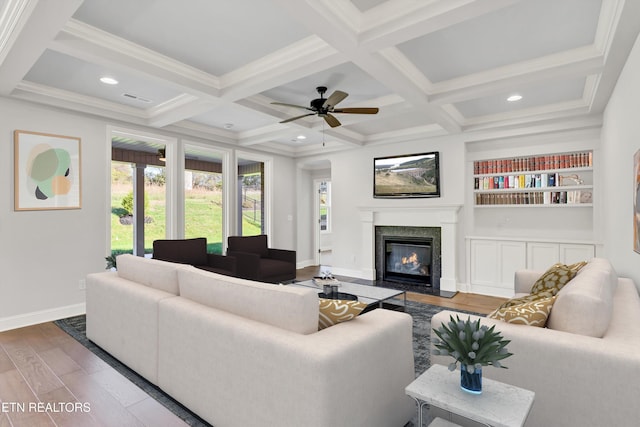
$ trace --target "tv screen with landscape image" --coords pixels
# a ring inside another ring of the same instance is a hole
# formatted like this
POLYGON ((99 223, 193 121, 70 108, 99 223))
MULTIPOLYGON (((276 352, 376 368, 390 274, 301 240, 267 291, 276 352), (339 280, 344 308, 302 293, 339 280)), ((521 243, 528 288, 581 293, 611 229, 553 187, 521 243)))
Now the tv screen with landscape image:
POLYGON ((431 152, 398 156, 380 157, 374 159, 374 198, 407 198, 440 197, 439 152, 431 152))

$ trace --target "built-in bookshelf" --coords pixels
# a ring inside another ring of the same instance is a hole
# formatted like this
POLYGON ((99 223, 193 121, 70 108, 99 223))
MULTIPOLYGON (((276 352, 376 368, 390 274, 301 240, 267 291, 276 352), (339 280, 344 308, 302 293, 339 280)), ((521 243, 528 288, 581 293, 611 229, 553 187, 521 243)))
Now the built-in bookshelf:
POLYGON ((592 207, 593 187, 593 155, 591 151, 560 153, 543 155, 482 160, 474 162, 473 186, 476 207, 518 206, 539 207, 592 207))

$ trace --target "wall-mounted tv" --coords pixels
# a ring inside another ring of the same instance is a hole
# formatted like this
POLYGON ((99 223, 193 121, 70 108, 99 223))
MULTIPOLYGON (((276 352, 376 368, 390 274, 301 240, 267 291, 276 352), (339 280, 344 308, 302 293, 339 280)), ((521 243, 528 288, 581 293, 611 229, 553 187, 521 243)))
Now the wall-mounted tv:
POLYGON ((439 152, 424 153, 374 158, 374 198, 413 198, 440 197, 439 152))

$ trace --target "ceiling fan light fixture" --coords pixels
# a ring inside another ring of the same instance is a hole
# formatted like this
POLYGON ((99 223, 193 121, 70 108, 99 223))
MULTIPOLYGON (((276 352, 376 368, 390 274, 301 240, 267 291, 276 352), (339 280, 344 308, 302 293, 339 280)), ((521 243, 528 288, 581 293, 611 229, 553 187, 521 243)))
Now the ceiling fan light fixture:
POLYGON ((508 102, 515 102, 520 101, 523 97, 522 95, 518 94, 511 94, 507 99, 508 102))
POLYGON ((315 115, 322 118, 328 125, 333 128, 341 125, 340 121, 330 113, 366 114, 378 114, 379 108, 362 107, 358 108, 335 108, 337 104, 344 100, 349 94, 339 90, 334 91, 328 98, 323 98, 327 90, 326 86, 318 86, 315 90, 319 93, 320 97, 310 101, 310 107, 280 102, 271 102, 272 105, 277 105, 296 108, 311 111, 308 113, 286 119, 278 122, 282 124, 315 115))

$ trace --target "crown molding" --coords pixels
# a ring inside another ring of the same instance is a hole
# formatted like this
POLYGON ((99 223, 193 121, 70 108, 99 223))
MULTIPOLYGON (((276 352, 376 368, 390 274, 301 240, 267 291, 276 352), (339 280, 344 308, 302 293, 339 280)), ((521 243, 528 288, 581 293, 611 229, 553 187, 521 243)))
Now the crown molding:
POLYGON ((66 107, 79 111, 84 111, 88 108, 96 111, 100 111, 105 113, 115 113, 119 115, 129 115, 133 117, 147 120, 149 116, 147 111, 133 107, 84 95, 74 92, 26 81, 22 81, 17 85, 16 90, 33 94, 45 99, 55 99, 64 102, 66 107))
POLYGON ((29 0, 7 0, 0 12, 0 64, 2 64, 32 13, 36 6, 37 1, 29 0))

